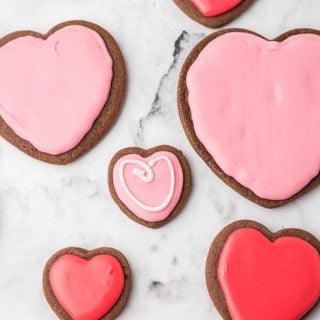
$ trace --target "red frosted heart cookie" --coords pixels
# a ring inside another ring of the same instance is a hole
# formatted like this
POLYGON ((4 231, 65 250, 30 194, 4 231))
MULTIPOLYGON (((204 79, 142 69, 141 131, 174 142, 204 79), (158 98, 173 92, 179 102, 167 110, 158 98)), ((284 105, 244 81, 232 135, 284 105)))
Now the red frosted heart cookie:
POLYGON ((238 6, 241 2, 241 0, 190 0, 203 15, 207 17, 217 16, 227 12, 233 9, 238 6))
POLYGON ((240 15, 244 11, 248 8, 249 5, 253 3, 254 0, 173 0, 189 17, 202 24, 208 27, 212 28, 216 28, 228 23, 240 15))
POLYGON ((163 145, 147 150, 139 148, 127 148, 119 151, 110 162, 108 176, 109 189, 113 198, 122 210, 131 218, 137 222, 148 227, 157 228, 162 226, 167 223, 179 213, 187 199, 191 188, 191 176, 188 163, 182 152, 172 147, 163 145))
POLYGON ((0 135, 24 152, 40 160, 52 163, 63 164, 73 161, 94 146, 112 125, 118 114, 124 97, 126 78, 124 61, 118 45, 109 33, 97 25, 84 21, 71 21, 60 24, 52 29, 45 35, 30 31, 15 32, 4 37, 0 41, 0 135))
POLYGON ((116 250, 108 248, 102 248, 91 251, 87 251, 79 248, 67 248, 56 253, 48 262, 44 270, 43 279, 43 284, 44 292, 48 302, 59 318, 63 320, 98 320, 103 319, 108 320, 115 319, 121 312, 126 302, 129 293, 131 276, 129 266, 124 256, 116 250))
POLYGON ((300 320, 318 303, 320 296, 320 244, 317 239, 303 230, 295 229, 284 229, 273 234, 263 226, 255 222, 243 220, 230 224, 221 231, 212 243, 207 260, 206 269, 207 286, 213 302, 224 319, 241 320, 300 320))
POLYGON ((214 172, 225 182, 245 197, 265 207, 277 207, 306 193, 320 182, 320 124, 317 120, 320 116, 320 76, 317 71, 320 67, 320 41, 319 32, 314 30, 300 29, 286 33, 273 41, 269 41, 249 31, 230 29, 212 34, 197 45, 187 58, 180 75, 178 94, 179 113, 187 136, 196 150, 214 172))

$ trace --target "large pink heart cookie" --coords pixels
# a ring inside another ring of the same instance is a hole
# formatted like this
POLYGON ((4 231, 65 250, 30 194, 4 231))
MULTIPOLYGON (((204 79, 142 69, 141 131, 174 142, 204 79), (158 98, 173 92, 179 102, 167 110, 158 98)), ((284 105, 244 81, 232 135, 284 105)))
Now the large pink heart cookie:
POLYGON ((186 200, 190 191, 191 183, 191 177, 189 167, 187 161, 181 151, 169 146, 159 146, 148 150, 144 150, 139 148, 127 148, 120 151, 114 156, 109 165, 109 187, 112 197, 124 212, 131 218, 137 222, 146 226, 154 228, 160 227, 169 221, 178 214, 186 200))
POLYGON ((219 27, 231 21, 240 15, 244 11, 248 8, 249 5, 253 3, 254 0, 173 0, 189 17, 202 24, 208 27, 214 28, 219 27))
POLYGON ((197 45, 187 59, 181 74, 179 88, 179 106, 181 119, 188 137, 199 154, 219 177, 236 190, 254 202, 267 207, 275 207, 283 204, 306 192, 319 183, 320 151, 320 75, 317 71, 320 67, 320 39, 318 31, 306 30, 298 30, 290 32, 273 41, 269 41, 247 31, 237 30, 227 30, 213 34, 197 45))
POLYGON ((79 248, 66 248, 56 253, 48 262, 44 270, 43 285, 45 295, 50 305, 61 320, 86 320, 115 319, 124 307, 128 296, 130 285, 130 273, 129 266, 124 256, 119 252, 113 249, 107 248, 102 248, 91 251, 87 251, 79 248))
POLYGON ((58 163, 66 163, 72 161, 92 147, 110 127, 119 112, 125 89, 125 71, 123 59, 119 48, 109 33, 97 25, 82 21, 71 21, 59 25, 55 27, 45 35, 27 31, 17 32, 4 37, 0 42, 0 134, 6 139, 20 149, 33 157, 47 162, 58 163))
POLYGON ((285 229, 273 234, 263 226, 252 221, 239 221, 224 228, 215 239, 211 247, 207 260, 206 275, 208 290, 213 301, 224 319, 241 320, 300 320, 318 303, 320 296, 320 243, 316 238, 302 230, 294 229, 285 229))

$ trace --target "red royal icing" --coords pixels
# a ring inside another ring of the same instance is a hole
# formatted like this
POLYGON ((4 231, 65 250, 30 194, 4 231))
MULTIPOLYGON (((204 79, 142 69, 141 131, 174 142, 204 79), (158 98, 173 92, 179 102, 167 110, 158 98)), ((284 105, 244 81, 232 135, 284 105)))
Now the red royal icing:
POLYGON ((86 260, 74 255, 64 255, 54 262, 50 270, 49 280, 52 289, 56 298, 68 314, 75 320, 98 320, 108 313, 118 300, 123 290, 125 281, 122 267, 119 261, 114 257, 110 255, 98 255, 90 260, 86 260))
POLYGON ((234 8, 238 5, 239 5, 242 0, 191 0, 191 1, 196 7, 204 16, 211 17, 226 13, 234 8))
POLYGON ((224 294, 229 312, 233 320, 299 320, 316 304, 320 296, 320 260, 318 251, 307 242, 299 238, 293 237, 281 237, 273 243, 256 229, 244 228, 236 231, 230 235, 225 244, 221 254, 218 266, 218 278, 224 294))

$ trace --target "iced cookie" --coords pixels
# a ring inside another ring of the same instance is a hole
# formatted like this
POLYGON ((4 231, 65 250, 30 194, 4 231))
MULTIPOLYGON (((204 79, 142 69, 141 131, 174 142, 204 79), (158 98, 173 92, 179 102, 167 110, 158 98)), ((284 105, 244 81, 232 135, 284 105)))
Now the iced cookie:
POLYGON ((182 152, 170 146, 161 145, 148 150, 133 147, 121 150, 114 156, 109 165, 108 176, 109 189, 114 200, 125 214, 135 221, 145 226, 152 228, 157 228, 162 226, 167 223, 172 219, 180 212, 188 197, 191 186, 191 178, 190 169, 187 161, 182 152))
POLYGON ((320 156, 320 80, 320 39, 318 31, 305 29, 291 31, 271 41, 249 31, 234 29, 220 31, 209 36, 195 47, 186 60, 180 75, 178 94, 179 113, 186 133, 193 147, 213 171, 227 184, 244 196, 258 204, 267 207, 277 207, 304 194, 319 184, 320 156))
POLYGON ((272 233, 262 225, 252 221, 238 221, 227 226, 220 232, 211 245, 206 265, 206 277, 207 285, 211 298, 223 319, 228 320, 297 320, 301 319, 318 303, 320 295, 320 243, 314 236, 300 229, 285 229, 272 233))
POLYGON ((191 18, 199 23, 211 28, 216 28, 224 25, 230 22, 236 18, 248 8, 255 0, 174 0, 177 6, 186 14, 191 18))
POLYGON ((126 77, 124 61, 120 50, 116 42, 108 32, 97 25, 83 21, 70 21, 58 25, 44 35, 31 31, 21 31, 10 34, 0 39, 0 135, 22 151, 33 157, 46 162, 58 164, 63 164, 71 162, 94 146, 110 128, 116 119, 121 107, 124 96, 126 83, 126 77))
POLYGON ((50 258, 45 267, 43 275, 43 288, 47 301, 60 320, 114 320, 121 312, 124 307, 128 297, 131 284, 131 276, 129 266, 127 261, 123 255, 115 249, 107 248, 101 248, 89 251, 79 248, 67 248, 58 252, 50 258))

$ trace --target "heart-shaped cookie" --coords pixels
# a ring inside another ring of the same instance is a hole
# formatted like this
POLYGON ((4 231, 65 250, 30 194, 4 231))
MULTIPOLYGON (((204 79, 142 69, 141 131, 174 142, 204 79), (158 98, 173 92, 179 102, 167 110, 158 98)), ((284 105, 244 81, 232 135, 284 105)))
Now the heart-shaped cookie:
POLYGON ((57 315, 62 320, 113 320, 120 314, 125 304, 128 297, 130 287, 131 277, 129 266, 127 261, 123 255, 115 249, 107 248, 101 248, 90 251, 78 248, 67 248, 58 252, 49 259, 44 270, 43 279, 43 287, 45 295, 49 304, 57 315))
POLYGON ((124 97, 126 80, 125 67, 121 52, 116 42, 108 32, 95 24, 83 21, 70 21, 58 25, 49 31, 45 36, 31 31, 23 31, 10 34, 0 40, 0 134, 7 140, 21 150, 34 158, 51 163, 64 164, 74 160, 94 146, 108 130, 117 117, 124 97))
POLYGON ((318 31, 303 29, 288 32, 272 42, 248 31, 231 29, 222 31, 209 36, 196 46, 187 59, 180 75, 178 98, 180 116, 187 136, 198 153, 218 176, 234 189, 249 199, 265 207, 277 207, 304 194, 319 183, 320 155, 320 125, 318 119, 320 115, 320 77, 317 71, 320 66, 320 39, 318 31))
POLYGON ((318 303, 320 296, 320 242, 310 234, 302 230, 296 229, 285 229, 273 234, 263 226, 253 221, 239 221, 225 227, 218 235, 212 243, 207 260, 206 269, 207 286, 213 302, 224 319, 229 320, 288 320, 300 320, 318 303))
POLYGON ((162 226, 167 223, 180 212, 189 195, 191 184, 191 176, 188 163, 182 152, 172 147, 163 145, 147 150, 139 148, 127 148, 119 151, 113 158, 110 163, 108 173, 108 179, 109 187, 112 197, 122 210, 131 218, 142 225, 153 228, 157 228, 162 226))
POLYGON ((191 18, 199 23, 211 28, 216 28, 224 25, 230 22, 236 18, 248 8, 255 0, 174 0, 177 6, 186 14, 191 18))

